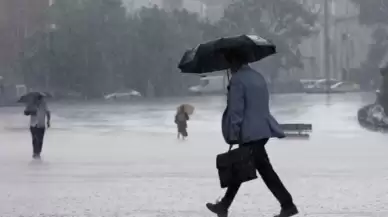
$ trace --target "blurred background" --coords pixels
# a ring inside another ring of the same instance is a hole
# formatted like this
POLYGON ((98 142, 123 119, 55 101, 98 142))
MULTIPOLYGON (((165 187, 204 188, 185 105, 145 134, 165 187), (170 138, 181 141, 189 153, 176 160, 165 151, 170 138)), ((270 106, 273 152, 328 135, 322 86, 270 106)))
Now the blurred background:
POLYGON ((215 0, 45 0, 0 0, 0 105, 10 105, 25 91, 36 90, 49 91, 57 99, 92 100, 114 98, 147 97, 147 98, 223 92, 225 84, 223 74, 209 78, 202 78, 190 75, 181 75, 176 67, 181 56, 186 49, 193 47, 198 43, 218 37, 253 33, 272 40, 277 46, 279 54, 253 65, 266 76, 273 93, 284 93, 327 92, 327 87, 337 92, 374 91, 380 86, 381 78, 378 68, 385 60, 387 44, 387 8, 384 1, 340 0, 241 0, 237 1, 215 0))

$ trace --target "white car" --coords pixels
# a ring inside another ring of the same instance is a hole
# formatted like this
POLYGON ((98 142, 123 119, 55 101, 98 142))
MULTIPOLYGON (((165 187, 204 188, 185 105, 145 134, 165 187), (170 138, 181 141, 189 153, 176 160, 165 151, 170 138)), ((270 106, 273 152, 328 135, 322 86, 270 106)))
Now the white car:
POLYGON ((340 82, 339 80, 333 79, 319 79, 321 80, 317 80, 315 84, 315 87, 318 88, 324 88, 331 87, 331 86, 336 84, 340 82))
POLYGON ((228 82, 225 76, 208 76, 200 79, 200 84, 196 86, 193 86, 189 88, 189 92, 196 95, 209 94, 219 94, 226 93, 226 87, 228 82))
POLYGON ((357 84, 352 82, 339 82, 331 86, 331 91, 334 92, 344 93, 349 92, 357 92, 361 90, 360 85, 357 84))
POLYGON ((305 79, 301 79, 300 82, 304 88, 313 88, 317 81, 318 80, 311 80, 305 79))
POLYGON ((341 81, 339 81, 335 79, 318 79, 320 80, 315 80, 315 81, 310 83, 310 84, 304 86, 305 92, 308 93, 325 93, 329 91, 331 86, 340 82, 341 81))
POLYGON ((118 99, 123 100, 131 99, 140 97, 142 96, 140 92, 133 90, 126 92, 117 92, 106 95, 104 97, 105 100, 114 100, 118 99))

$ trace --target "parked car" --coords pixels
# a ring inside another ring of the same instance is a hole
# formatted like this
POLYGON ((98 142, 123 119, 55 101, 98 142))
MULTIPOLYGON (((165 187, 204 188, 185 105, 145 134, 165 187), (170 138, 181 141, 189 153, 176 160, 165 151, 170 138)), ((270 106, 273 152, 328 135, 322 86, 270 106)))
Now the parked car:
POLYGON ((305 88, 305 92, 308 93, 325 93, 330 92, 331 87, 335 84, 339 83, 340 81, 336 79, 318 79, 320 80, 315 80, 317 81, 313 84, 306 87, 305 88))
POLYGON ((303 83, 298 80, 289 80, 285 81, 278 81, 268 82, 268 86, 271 93, 281 94, 296 93, 303 93, 304 91, 304 87, 303 83))
POLYGON ((227 79, 225 76, 209 76, 205 77, 201 77, 199 85, 193 86, 189 88, 189 92, 192 94, 196 95, 209 94, 221 94, 226 93, 227 79))
POLYGON ((318 80, 316 79, 301 79, 300 82, 302 84, 303 88, 310 88, 314 87, 314 86, 318 80))
POLYGON ((341 81, 335 79, 320 79, 316 81, 312 87, 312 88, 321 89, 327 89, 331 87, 332 85, 336 84, 341 81))
POLYGON ((128 100, 135 99, 141 97, 142 97, 141 93, 135 90, 130 90, 128 91, 124 91, 112 93, 105 95, 104 98, 106 100, 128 100))
POLYGON ((355 92, 359 92, 361 90, 360 85, 357 84, 352 82, 338 82, 330 87, 330 91, 333 92, 338 93, 355 92))

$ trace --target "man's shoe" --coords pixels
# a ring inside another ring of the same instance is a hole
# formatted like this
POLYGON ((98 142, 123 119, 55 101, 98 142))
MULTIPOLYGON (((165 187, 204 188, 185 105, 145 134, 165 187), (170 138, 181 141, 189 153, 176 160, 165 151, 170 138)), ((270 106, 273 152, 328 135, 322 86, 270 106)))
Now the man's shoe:
POLYGON ((220 203, 213 204, 211 203, 207 203, 206 206, 210 211, 216 214, 217 214, 218 217, 228 217, 228 212, 227 208, 226 208, 220 203))
POLYGON ((282 208, 280 214, 273 216, 276 217, 290 217, 295 215, 299 213, 299 212, 296 206, 294 205, 288 208, 282 208))
POLYGON ((37 153, 33 154, 33 159, 41 159, 40 154, 35 154, 37 153))

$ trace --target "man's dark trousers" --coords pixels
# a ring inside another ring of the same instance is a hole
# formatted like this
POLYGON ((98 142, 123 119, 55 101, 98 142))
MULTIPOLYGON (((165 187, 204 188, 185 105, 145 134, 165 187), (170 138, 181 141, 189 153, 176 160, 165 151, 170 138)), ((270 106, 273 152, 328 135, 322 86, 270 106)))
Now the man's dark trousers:
MULTIPOLYGON (((261 139, 261 140, 241 145, 244 146, 248 146, 252 149, 252 153, 255 164, 255 166, 263 180, 266 185, 279 202, 281 205, 281 207, 286 209, 293 206, 293 201, 292 197, 281 181, 277 174, 274 170, 271 164, 265 148, 265 146, 269 139, 261 139)), ((224 197, 220 202, 227 208, 229 208, 235 197, 241 185, 242 184, 236 184, 228 187, 224 197)))
POLYGON ((35 127, 30 127, 31 134, 32 136, 33 150, 33 154, 40 155, 41 151, 42 151, 43 143, 45 132, 45 128, 35 127))

